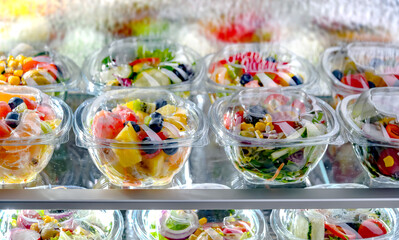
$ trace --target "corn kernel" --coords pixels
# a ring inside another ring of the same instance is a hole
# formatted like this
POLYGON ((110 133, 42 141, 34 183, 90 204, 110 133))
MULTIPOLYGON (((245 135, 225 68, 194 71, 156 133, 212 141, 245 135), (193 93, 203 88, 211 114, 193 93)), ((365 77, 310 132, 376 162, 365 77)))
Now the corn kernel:
POLYGON ((246 137, 255 138, 256 137, 254 132, 250 131, 241 131, 240 134, 241 136, 246 137))
POLYGON ((7 81, 7 77, 3 75, 0 75, 0 81, 7 81))
POLYGON ((14 85, 19 85, 20 83, 20 77, 16 76, 9 76, 8 79, 9 84, 14 85))
POLYGON ((274 124, 273 126, 272 122, 268 122, 266 125, 266 131, 270 131, 274 130, 274 124))
POLYGON ((12 74, 13 74, 14 70, 15 69, 9 67, 5 69, 5 73, 12 74))
POLYGON ((29 58, 25 58, 23 61, 23 64, 27 64, 26 63, 33 60, 32 57, 27 57, 29 58))
POLYGON ((270 114, 266 114, 264 120, 266 122, 272 122, 272 118, 270 114))
POLYGON ((207 218, 204 217, 200 219, 199 222, 200 225, 203 225, 207 223, 207 218))
POLYGON ((15 60, 12 60, 8 62, 8 67, 13 68, 17 68, 19 63, 19 62, 15 60))
POLYGON ((266 124, 262 122, 257 122, 255 125, 255 130, 262 132, 264 132, 266 128, 266 124))
POLYGON ((40 233, 40 230, 38 226, 38 223, 34 223, 30 226, 30 230, 36 231, 36 232, 40 233))
POLYGON ((255 129, 253 125, 253 124, 242 122, 240 126, 241 126, 241 130, 248 131, 255 131, 255 129))
POLYGON ((50 223, 51 221, 51 217, 47 216, 44 216, 43 219, 44 223, 50 223))
POLYGON ((27 84, 24 78, 21 78, 21 81, 22 85, 27 85, 27 84))
POLYGON ((16 76, 21 77, 23 74, 23 70, 16 70, 12 73, 16 76))
POLYGON ((11 54, 7 59, 7 62, 11 62, 9 61, 14 60, 14 58, 11 54))
POLYGON ((256 130, 255 133, 257 138, 263 138, 263 134, 258 130, 256 130))
POLYGON ((16 58, 16 60, 22 62, 26 57, 22 55, 18 55, 16 58))

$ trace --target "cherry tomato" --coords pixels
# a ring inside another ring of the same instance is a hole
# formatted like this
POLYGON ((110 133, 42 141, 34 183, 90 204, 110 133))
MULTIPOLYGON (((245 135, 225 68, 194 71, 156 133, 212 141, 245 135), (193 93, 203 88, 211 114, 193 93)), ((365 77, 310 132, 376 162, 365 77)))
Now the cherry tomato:
POLYGON ((119 115, 116 114, 108 111, 102 110, 96 114, 93 120, 92 129, 93 134, 95 137, 109 139, 114 139, 124 127, 124 122, 119 115))
POLYGON ((37 103, 34 101, 26 97, 21 97, 26 105, 28 109, 33 110, 37 108, 37 103))
POLYGON ((368 219, 364 221, 363 221, 360 226, 358 232, 361 237, 366 238, 370 238, 379 236, 387 234, 387 230, 384 225, 380 220, 374 219, 368 219))
POLYGON ((11 109, 9 105, 7 105, 9 104, 3 101, 1 101, 0 104, 0 118, 5 118, 10 111, 11 113, 11 109))
POLYGON ((325 226, 326 230, 330 231, 334 236, 347 240, 356 239, 356 235, 354 231, 350 229, 343 228, 340 226, 339 226, 332 224, 325 223, 325 226))
POLYGON ((389 176, 392 176, 396 174, 394 173, 399 173, 399 152, 397 149, 389 148, 385 148, 380 154, 379 158, 377 162, 378 169, 380 170, 382 174, 389 176))
POLYGON ((390 137, 393 138, 399 139, 399 126, 392 124, 388 124, 386 127, 387 132, 390 137))
POLYGON ((6 124, 4 120, 0 120, 0 138, 6 138, 10 137, 11 133, 11 131, 10 127, 6 124))
POLYGON ((145 58, 137 59, 130 63, 128 64, 131 66, 133 66, 137 64, 144 63, 144 64, 157 65, 160 63, 160 59, 155 57, 150 57, 152 58, 145 58))
POLYGON ((295 128, 296 123, 294 122, 296 121, 283 121, 279 122, 272 122, 272 123, 274 127, 274 131, 275 129, 277 133, 281 133, 282 131, 282 130, 279 125, 279 123, 283 123, 284 122, 288 124, 292 127, 295 128))
MULTIPOLYGON (((235 126, 242 123, 244 118, 244 112, 242 111, 237 111, 234 116, 233 123, 234 125, 232 126, 235 126)), ((225 114, 224 117, 224 124, 226 128, 226 129, 230 129, 231 125, 232 124, 231 119, 228 115, 229 114, 225 114)))
POLYGON ((366 79, 364 75, 364 74, 359 73, 357 74, 352 74, 344 76, 341 80, 341 82, 349 86, 356 87, 354 88, 368 89, 369 87, 368 81, 366 79))

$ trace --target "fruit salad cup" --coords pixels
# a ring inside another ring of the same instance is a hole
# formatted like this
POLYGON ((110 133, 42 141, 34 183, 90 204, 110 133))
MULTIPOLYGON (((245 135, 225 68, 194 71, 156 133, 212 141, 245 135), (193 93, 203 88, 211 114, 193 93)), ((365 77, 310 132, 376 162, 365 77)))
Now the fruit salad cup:
POLYGON ((266 222, 264 216, 261 211, 257 210, 146 210, 144 211, 128 211, 127 218, 131 227, 132 235, 137 237, 141 240, 201 240, 205 239, 220 240, 232 240, 243 239, 252 240, 267 239, 268 233, 266 222))
POLYGON ((335 106, 346 96, 354 94, 359 94, 369 89, 377 87, 399 87, 399 46, 379 43, 354 43, 341 47, 333 47, 326 50, 323 55, 322 60, 322 70, 329 80, 332 86, 332 94, 335 106))
POLYGON ((46 47, 42 49, 35 49, 31 46, 26 44, 19 44, 6 54, 0 54, 0 85, 29 86, 37 88, 49 95, 58 97, 65 99, 67 91, 75 89, 79 78, 79 68, 73 61, 66 57, 54 52, 46 47))
POLYGON ((0 225, 0 239, 21 240, 81 240, 121 240, 124 228, 124 223, 122 215, 120 211, 100 210, 4 210, 0 212, 1 220, 0 225))
POLYGON ((54 149, 57 145, 68 141, 68 133, 70 129, 72 120, 72 111, 63 101, 57 98, 52 98, 36 89, 31 87, 15 86, 8 86, 4 85, 0 87, 0 184, 18 184, 27 183, 31 181, 45 168, 52 156, 54 149))
POLYGON ((112 89, 131 88, 149 88, 164 89, 178 93, 182 96, 189 96, 192 84, 199 81, 202 77, 204 73, 204 67, 200 58, 193 50, 166 40, 137 38, 129 38, 115 41, 101 50, 96 52, 87 58, 83 68, 83 73, 84 77, 88 83, 90 93, 98 94, 112 89))
POLYGON ((344 98, 338 106, 337 111, 340 122, 344 129, 348 139, 353 145, 357 157, 371 178, 377 182, 399 184, 399 109, 398 105, 399 97, 399 88, 375 88, 358 95, 352 95, 344 98))
POLYGON ((333 143, 337 138, 339 131, 338 123, 331 107, 323 101, 298 90, 286 89, 266 89, 259 88, 245 90, 218 100, 211 107, 209 113, 212 127, 217 136, 219 143, 224 146, 225 151, 237 170, 251 183, 258 184, 269 184, 273 185, 302 182, 321 159, 329 143, 333 143))
POLYGON ((190 155, 191 147, 204 145, 207 141, 207 124, 202 113, 192 102, 183 99, 166 90, 154 89, 121 89, 107 92, 98 97, 84 102, 77 110, 75 114, 74 130, 76 134, 77 145, 88 149, 93 160, 101 172, 109 178, 110 182, 118 186, 133 187, 140 187, 161 186, 170 183, 175 174, 180 170, 190 155))
POLYGON ((238 44, 227 46, 216 54, 209 56, 206 61, 208 66, 208 78, 205 78, 205 85, 210 96, 212 102, 219 97, 228 95, 236 91, 248 88, 256 88, 260 87, 268 89, 271 88, 281 88, 300 89, 307 90, 310 86, 315 85, 318 80, 318 75, 314 68, 308 61, 297 56, 287 50, 276 44, 238 44))
POLYGON ((355 240, 359 239, 380 240, 391 240, 398 239, 397 211, 393 209, 387 209, 380 208, 376 209, 287 209, 273 210, 270 219, 271 225, 279 240, 355 240))

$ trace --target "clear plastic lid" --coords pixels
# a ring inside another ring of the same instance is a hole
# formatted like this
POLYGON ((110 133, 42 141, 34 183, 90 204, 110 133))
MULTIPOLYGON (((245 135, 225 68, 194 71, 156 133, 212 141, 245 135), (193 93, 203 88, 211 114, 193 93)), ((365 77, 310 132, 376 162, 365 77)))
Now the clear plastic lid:
POLYGON ((72 112, 68 105, 58 98, 52 98, 35 88, 31 87, 2 85, 0 88, 0 124, 1 128, 0 135, 0 144, 6 152, 13 150, 23 150, 21 146, 49 144, 50 145, 65 143, 68 139, 68 133, 70 129, 72 121, 72 112), (20 146, 19 148, 13 146, 20 146))
POLYGON ((167 40, 144 38, 126 38, 128 39, 118 40, 89 56, 86 61, 83 68, 83 73, 89 84, 89 91, 93 93, 126 87, 157 88, 167 89, 175 91, 189 91, 191 88, 191 84, 201 79, 204 73, 204 67, 202 61, 197 53, 190 49, 167 40))
POLYGON ((338 110, 337 110, 340 120, 345 128, 349 139, 353 142, 360 145, 371 144, 385 146, 399 147, 399 106, 397 103, 399 100, 399 88, 375 88, 358 95, 352 95, 345 98, 339 106, 338 110))
POLYGON ((328 240, 331 239, 351 239, 355 240, 359 239, 380 240, 397 239, 398 235, 397 220, 397 211, 393 209, 376 208, 378 209, 289 209, 273 210, 271 217, 271 224, 274 231, 277 235, 279 239, 289 240, 322 239, 328 240))
POLYGON ((80 78, 79 74, 81 69, 70 59, 61 55, 47 47, 36 49, 29 45, 21 43, 8 52, 8 54, 1 56, 0 54, 0 83, 8 85, 21 85, 35 87, 47 93, 54 92, 77 90, 77 85, 80 78))
POLYGON ((38 239, 49 239, 56 238, 60 240, 78 239, 85 240, 121 240, 124 229, 124 222, 120 211, 100 210, 2 210, 0 213, 0 237, 3 239, 17 240, 38 239))
POLYGON ((318 78, 318 75, 313 66, 306 60, 294 54, 277 44, 237 44, 227 46, 217 53, 207 62, 208 66, 208 72, 207 85, 214 91, 233 91, 248 88, 254 88, 258 87, 269 88, 276 88, 280 87, 298 89, 305 89, 310 86, 315 84, 318 78))
POLYGON ((202 113, 195 104, 190 101, 181 98, 166 90, 154 89, 124 89, 107 92, 98 97, 86 101, 80 105, 75 114, 74 130, 76 134, 77 145, 83 147, 100 147, 144 149, 174 148, 177 147, 200 146, 207 143, 207 131, 208 126, 202 113))
POLYGON ((359 93, 375 87, 399 87, 399 46, 395 45, 379 43, 363 43, 357 42, 341 47, 335 47, 327 49, 324 53, 322 61, 323 72, 327 75, 332 83, 346 90, 354 91, 354 93, 359 93))
POLYGON ((256 89, 249 89, 238 92, 231 96, 219 99, 210 109, 211 126, 216 133, 220 141, 223 145, 244 146, 250 146, 255 147, 259 146, 278 147, 302 146, 324 144, 331 143, 336 140, 339 130, 339 126, 333 111, 331 107, 323 101, 298 90, 286 89, 282 88, 278 89, 266 89, 258 88, 256 89))
POLYGON ((265 239, 268 235, 266 221, 261 211, 257 210, 146 210, 144 211, 129 211, 127 214, 128 221, 131 222, 133 234, 143 240, 154 240, 177 239, 181 240, 192 239, 202 240, 206 239, 219 240, 251 239, 252 240, 265 239))

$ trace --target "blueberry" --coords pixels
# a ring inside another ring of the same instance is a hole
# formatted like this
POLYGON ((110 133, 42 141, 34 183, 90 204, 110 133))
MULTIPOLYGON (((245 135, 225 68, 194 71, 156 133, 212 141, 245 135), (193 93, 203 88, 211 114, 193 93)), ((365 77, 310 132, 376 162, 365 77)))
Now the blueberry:
POLYGON ((379 66, 384 64, 384 61, 380 59, 376 58, 375 58, 371 59, 371 60, 369 64, 371 67, 375 68, 379 67, 379 66))
POLYGON ((249 109, 250 114, 251 112, 251 116, 252 114, 257 115, 262 115, 262 116, 266 114, 267 114, 266 108, 265 110, 262 106, 258 105, 254 105, 256 106, 251 106, 249 109))
POLYGON ((373 82, 369 81, 368 82, 369 88, 372 89, 370 88, 375 88, 376 86, 373 82))
POLYGON ((246 84, 253 80, 253 79, 252 75, 248 73, 244 73, 241 77, 240 80, 240 84, 244 86, 246 84))
POLYGON ((163 119, 163 118, 162 114, 161 114, 157 112, 154 112, 149 115, 151 118, 152 119, 157 119, 158 118, 163 119))
MULTIPOLYGON (((178 148, 177 147, 175 148, 166 148, 162 150, 168 155, 173 155, 177 152, 178 148)), ((173 138, 168 138, 165 140, 169 140, 173 138)))
POLYGON ((303 84, 303 79, 299 76, 292 76, 292 78, 296 84, 296 85, 300 85, 303 84))
POLYGON ((149 123, 149 128, 153 130, 153 131, 157 133, 161 131, 163 126, 163 119, 161 118, 152 118, 150 122, 149 123))
POLYGON ((183 82, 188 80, 188 76, 186 77, 183 76, 178 70, 174 69, 173 68, 173 73, 179 78, 183 81, 183 82))
POLYGON ((270 56, 265 59, 266 61, 275 63, 276 61, 276 59, 270 56))
POLYGON ((341 80, 343 76, 343 74, 340 70, 336 69, 337 70, 333 70, 332 74, 339 80, 341 80))
POLYGON ((167 101, 163 99, 159 99, 155 101, 156 109, 156 110, 166 105, 167 105, 167 101))
POLYGON ((267 110, 262 107, 258 105, 254 106, 252 106, 250 107, 248 112, 244 115, 244 119, 246 123, 250 123, 255 124, 264 118, 265 114, 267 114, 267 110))
POLYGON ((130 123, 135 131, 135 132, 139 132, 140 131, 140 127, 136 122, 132 121, 126 121, 124 124, 125 127, 128 123, 130 123))
POLYGON ((10 99, 8 103, 11 109, 13 109, 17 107, 19 105, 23 103, 24 103, 23 99, 22 99, 18 97, 14 97, 10 99))
MULTIPOLYGON (((144 144, 146 145, 142 145, 146 147, 150 147, 152 148, 147 148, 141 149, 147 154, 153 154, 157 152, 158 150, 158 148, 153 144, 144 144)), ((149 142, 152 140, 148 137, 146 137, 141 141, 145 142, 149 142)))
POLYGON ((6 124, 12 128, 16 128, 19 124, 20 120, 20 116, 19 113, 15 112, 9 112, 6 117, 5 120, 6 124))
POLYGON ((193 75, 194 73, 190 67, 184 64, 179 64, 178 67, 179 68, 183 70, 189 77, 193 75))

